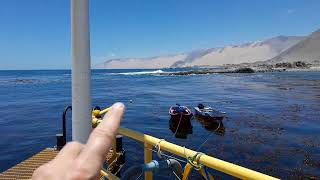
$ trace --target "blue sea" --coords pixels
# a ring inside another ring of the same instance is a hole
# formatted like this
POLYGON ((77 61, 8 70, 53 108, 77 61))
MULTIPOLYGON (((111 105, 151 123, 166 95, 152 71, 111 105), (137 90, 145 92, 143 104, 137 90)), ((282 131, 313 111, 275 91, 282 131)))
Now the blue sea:
MULTIPOLYGON (((320 72, 292 72, 270 73, 240 74, 222 74, 175 76, 158 75, 159 72, 178 71, 170 69, 161 70, 92 70, 92 90, 93 106, 107 107, 118 101, 124 102, 127 108, 122 126, 161 138, 195 150, 197 149, 209 155, 271 175, 285 179, 308 178, 320 178, 320 72), (226 113, 226 117, 223 121, 223 130, 217 132, 215 128, 211 128, 196 119, 191 119, 192 129, 192 134, 188 134, 183 138, 177 138, 169 128, 169 118, 168 110, 170 106, 177 103, 191 107, 195 107, 198 103, 206 104, 226 113)), ((66 106, 71 105, 71 70, 38 70, 36 71, 0 71, 0 130, 1 134, 0 147, 0 171, 3 171, 45 148, 54 146, 56 142, 54 135, 61 132, 61 120, 62 112, 66 106)), ((143 150, 141 144, 124 137, 124 147, 126 151, 126 168, 134 164, 143 163, 143 150)), ((68 140, 71 133, 71 116, 69 113, 67 126, 68 140)), ((230 178, 229 176, 213 171, 209 171, 221 178, 230 178)), ((166 178, 171 172, 164 172, 157 177, 166 178)))

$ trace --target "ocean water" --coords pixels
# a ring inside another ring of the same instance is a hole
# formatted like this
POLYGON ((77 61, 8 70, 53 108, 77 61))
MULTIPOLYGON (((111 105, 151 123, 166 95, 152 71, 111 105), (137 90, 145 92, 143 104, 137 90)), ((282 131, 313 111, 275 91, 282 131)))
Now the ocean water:
MULTIPOLYGON (((161 76, 156 73, 174 70, 93 70, 92 75, 92 91, 93 105, 104 107, 118 101, 125 103, 127 110, 121 126, 126 127, 164 139, 192 149, 198 149, 206 154, 284 179, 320 177, 320 72, 292 72, 245 74, 221 74, 178 76, 161 76), (169 128, 169 121, 168 108, 177 103, 193 107, 202 102, 226 113, 226 117, 223 121, 224 131, 215 133, 216 129, 205 126, 199 121, 192 119, 191 123, 193 127, 192 134, 188 134, 185 139, 177 138, 169 128)), ((48 71, 0 71, 0 130, 1 134, 0 147, 0 171, 3 171, 43 149, 55 145, 55 134, 61 132, 61 115, 64 107, 71 104, 71 72, 67 70, 52 70, 48 71)), ((143 163, 143 149, 140 143, 124 138, 124 147, 126 151, 126 168, 133 164, 143 163)), ((68 140, 71 133, 71 115, 68 116, 68 140)), ((224 179, 231 177, 215 171, 210 172, 224 179)), ((168 172, 162 172, 158 177, 174 177, 168 172)), ((198 177, 194 172, 194 178, 198 177)))

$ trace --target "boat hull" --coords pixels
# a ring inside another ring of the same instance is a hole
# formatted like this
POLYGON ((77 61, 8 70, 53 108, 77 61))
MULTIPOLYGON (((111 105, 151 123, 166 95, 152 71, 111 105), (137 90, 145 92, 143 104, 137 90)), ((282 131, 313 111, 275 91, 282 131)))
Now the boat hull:
POLYGON ((179 138, 186 139, 188 134, 192 134, 193 132, 193 128, 191 122, 191 118, 192 116, 188 115, 190 116, 182 116, 181 120, 180 117, 181 116, 171 116, 170 120, 169 121, 169 128, 174 134, 176 138, 179 138))
POLYGON ((208 110, 201 110, 197 107, 193 108, 195 109, 195 116, 200 118, 204 120, 211 121, 209 120, 214 121, 220 121, 224 119, 224 114, 218 111, 212 109, 208 110))

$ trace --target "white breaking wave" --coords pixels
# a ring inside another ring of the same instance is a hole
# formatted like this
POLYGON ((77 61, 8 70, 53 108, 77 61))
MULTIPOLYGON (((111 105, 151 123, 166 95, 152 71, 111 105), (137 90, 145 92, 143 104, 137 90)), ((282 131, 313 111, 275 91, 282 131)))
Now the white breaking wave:
POLYGON ((147 71, 133 72, 118 73, 113 73, 111 74, 124 75, 139 75, 154 74, 165 73, 164 71, 160 70, 157 70, 153 71, 147 71))

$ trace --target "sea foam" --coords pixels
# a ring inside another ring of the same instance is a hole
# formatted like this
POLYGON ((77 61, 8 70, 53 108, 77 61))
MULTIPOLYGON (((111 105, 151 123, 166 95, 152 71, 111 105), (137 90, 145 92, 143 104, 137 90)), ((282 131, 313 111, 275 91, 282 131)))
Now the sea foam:
POLYGON ((147 71, 133 72, 116 73, 112 73, 112 74, 117 75, 141 75, 156 74, 165 73, 164 71, 160 70, 157 70, 153 71, 147 71))

